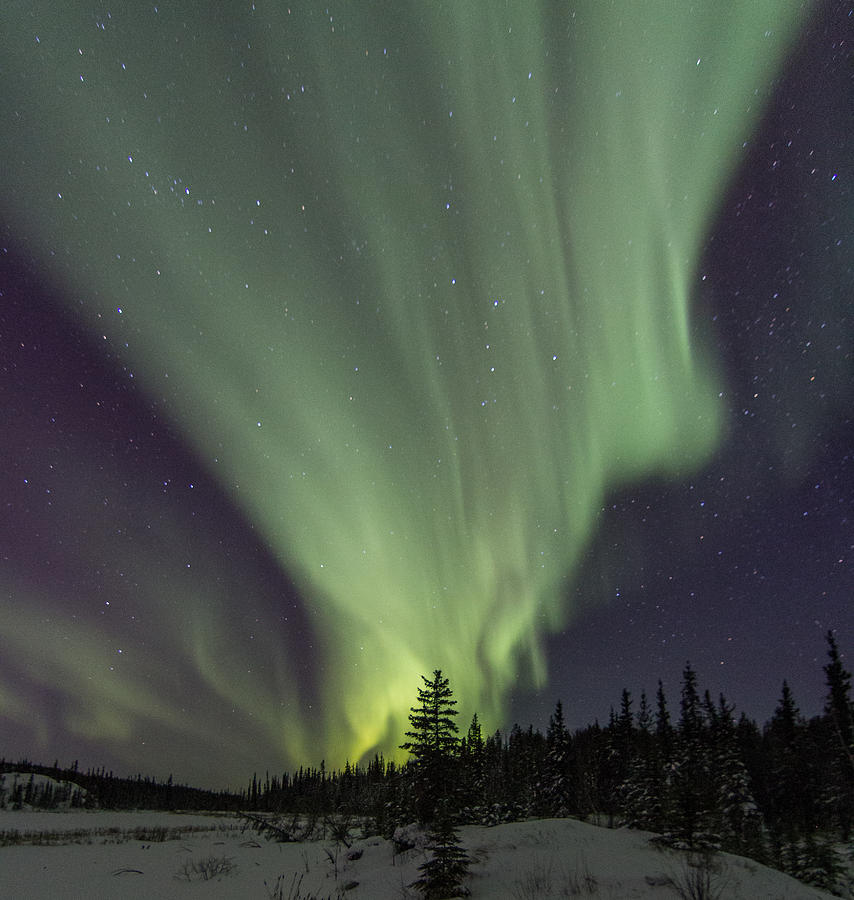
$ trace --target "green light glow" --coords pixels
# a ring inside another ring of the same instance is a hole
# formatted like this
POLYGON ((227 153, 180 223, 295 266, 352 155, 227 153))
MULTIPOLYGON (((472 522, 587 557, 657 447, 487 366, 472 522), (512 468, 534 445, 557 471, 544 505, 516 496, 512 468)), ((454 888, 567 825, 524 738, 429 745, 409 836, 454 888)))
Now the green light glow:
MULTIPOLYGON (((564 586, 588 541, 605 492, 634 478, 681 475, 707 459, 722 435, 715 363, 692 334, 690 303, 705 235, 804 9, 800 2, 749 0, 740 3, 522 2, 491 6, 459 0, 450 4, 343 4, 325 13, 258 2, 230 19, 135 4, 96 21, 85 4, 10 4, 1 41, 7 70, 17 73, 2 99, 3 198, 36 256, 75 289, 91 327, 134 369, 136 383, 166 410, 285 567, 294 572, 319 633, 324 727, 311 735, 288 674, 301 650, 268 639, 257 647, 269 675, 247 679, 240 654, 221 651, 231 623, 222 607, 241 598, 210 600, 211 579, 176 584, 182 608, 168 607, 179 647, 212 694, 245 711, 285 759, 356 757, 397 744, 419 675, 441 667, 466 707, 497 724, 508 692, 521 677, 540 686, 547 677, 542 640, 572 620, 564 586)), ((68 723, 120 744, 127 734, 110 716, 154 716, 184 728, 179 712, 130 683, 104 699, 104 719, 68 723)), ((95 659, 100 635, 81 635, 95 659)))

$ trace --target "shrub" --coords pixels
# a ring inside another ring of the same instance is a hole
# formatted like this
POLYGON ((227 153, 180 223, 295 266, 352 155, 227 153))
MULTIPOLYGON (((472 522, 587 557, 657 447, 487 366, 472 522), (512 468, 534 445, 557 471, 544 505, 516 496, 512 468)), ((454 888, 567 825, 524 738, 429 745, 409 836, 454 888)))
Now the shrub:
POLYGON ((199 880, 206 881, 223 877, 232 873, 236 870, 236 866, 230 858, 224 856, 220 857, 209 856, 195 860, 186 860, 176 873, 175 877, 180 880, 194 881, 199 880))
POLYGON ((341 893, 333 897, 329 895, 324 898, 312 893, 302 893, 301 886, 304 875, 294 873, 288 885, 285 875, 280 875, 272 887, 264 883, 267 890, 268 900, 341 900, 341 893))
POLYGON ((681 871, 670 873, 670 881, 672 886, 682 900, 720 900, 726 895, 727 879, 722 871, 723 867, 713 852, 705 851, 686 853, 683 858, 683 866, 681 871))

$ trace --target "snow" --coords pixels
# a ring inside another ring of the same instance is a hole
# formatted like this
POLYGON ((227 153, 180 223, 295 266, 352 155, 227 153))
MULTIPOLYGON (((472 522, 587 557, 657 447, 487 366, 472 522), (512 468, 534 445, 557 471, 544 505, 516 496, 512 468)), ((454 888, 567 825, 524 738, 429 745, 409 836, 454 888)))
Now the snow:
MULTIPOLYGON (((52 812, 0 810, 0 876, 0 896, 37 900, 80 896, 90 900, 151 900, 177 900, 280 897, 284 900, 345 897, 355 900, 402 900, 419 896, 408 887, 425 857, 422 849, 396 854, 392 843, 378 836, 354 837, 350 850, 330 840, 279 844, 242 829, 243 821, 236 816, 147 812, 76 811, 52 812), (231 870, 209 880, 179 878, 182 871, 209 860, 230 862, 231 870), (51 844, 8 844, 8 832, 14 831, 51 844), (347 859, 349 853, 362 850, 359 859, 347 859), (345 893, 345 884, 359 882, 345 893)), ((675 898, 679 895, 667 879, 684 877, 685 863, 681 855, 651 848, 648 833, 608 829, 569 819, 545 819, 490 827, 466 826, 458 829, 463 843, 474 860, 468 885, 475 900, 529 900, 576 896, 619 900, 623 898, 675 898)), ((722 854, 715 880, 727 900, 808 900, 832 896, 745 858, 722 854)))
POLYGON ((82 805, 88 794, 86 790, 73 782, 55 779, 41 774, 13 772, 0 774, 0 798, 4 799, 7 804, 11 803, 16 789, 20 787, 22 796, 30 784, 35 795, 43 794, 47 788, 53 792, 54 800, 57 806, 61 808, 71 807, 72 797, 76 797, 82 805))

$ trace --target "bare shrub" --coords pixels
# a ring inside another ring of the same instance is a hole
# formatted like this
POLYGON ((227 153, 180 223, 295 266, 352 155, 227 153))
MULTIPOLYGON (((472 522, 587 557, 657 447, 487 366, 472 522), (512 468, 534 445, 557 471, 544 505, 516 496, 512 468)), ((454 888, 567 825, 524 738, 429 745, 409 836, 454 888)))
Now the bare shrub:
POLYGON ((343 844, 348 850, 352 845, 352 841, 349 834, 354 827, 354 817, 350 815, 342 815, 340 816, 326 816, 324 819, 324 829, 325 833, 329 833, 334 841, 339 844, 343 844))
POLYGON ((514 900, 535 900, 549 896, 552 890, 553 881, 552 874, 552 863, 549 859, 528 869, 520 877, 515 880, 512 891, 514 900))
POLYGON ((559 886, 557 890, 557 897, 573 897, 596 894, 598 890, 598 883, 596 877, 591 873, 585 857, 582 853, 578 858, 574 869, 561 868, 559 886))
POLYGON ((148 827, 140 827, 133 829, 132 834, 133 839, 143 842, 154 843, 165 842, 171 838, 170 829, 163 826, 150 826, 148 827))
POLYGON ((303 874, 293 873, 289 883, 285 875, 280 875, 272 886, 267 885, 266 880, 264 883, 267 890, 268 900, 342 900, 340 893, 322 898, 318 895, 313 893, 303 893, 301 889, 303 874))
POLYGON ((724 897, 728 882, 723 866, 718 857, 711 851, 685 852, 681 870, 670 872, 670 885, 683 900, 720 900, 724 897))
POLYGON ((289 824, 282 818, 275 819, 251 813, 243 813, 244 822, 241 831, 250 828, 268 840, 274 840, 283 843, 300 840, 298 817, 294 816, 289 824))
POLYGON ((176 873, 175 877, 180 880, 193 881, 201 880, 206 881, 220 878, 233 873, 237 868, 232 859, 224 856, 219 857, 210 856, 192 860, 186 860, 176 873))

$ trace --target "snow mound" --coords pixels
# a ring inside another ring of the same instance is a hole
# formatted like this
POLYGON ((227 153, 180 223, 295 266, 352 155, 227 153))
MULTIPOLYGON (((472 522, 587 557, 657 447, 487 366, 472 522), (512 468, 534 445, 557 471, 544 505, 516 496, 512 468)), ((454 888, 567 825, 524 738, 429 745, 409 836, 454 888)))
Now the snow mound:
POLYGON ((89 798, 88 792, 78 784, 64 780, 58 780, 42 774, 11 772, 0 774, 0 809, 6 808, 17 810, 38 809, 65 809, 78 808, 86 805, 89 798))
MULTIPOLYGON (((0 811, 0 832, 16 828, 54 833, 68 828, 69 843, 16 844, 0 847, 0 897, 25 896, 30 900, 77 896, 98 900, 149 900, 153 897, 169 900, 200 897, 210 900, 253 897, 288 897, 360 900, 417 900, 411 885, 427 852, 418 846, 401 852, 399 846, 378 836, 354 837, 350 848, 330 840, 304 843, 275 843, 245 828, 239 817, 97 811, 60 813, 0 811), (143 824, 148 834, 162 834, 162 839, 134 840, 143 824)), ((712 856, 705 874, 703 858, 688 859, 685 854, 651 847, 648 833, 599 827, 569 819, 546 819, 494 826, 466 826, 459 829, 461 839, 474 861, 468 883, 473 900, 549 900, 562 897, 678 899, 677 886, 699 870, 725 900, 817 900, 831 896, 748 859, 727 854, 712 856)))

